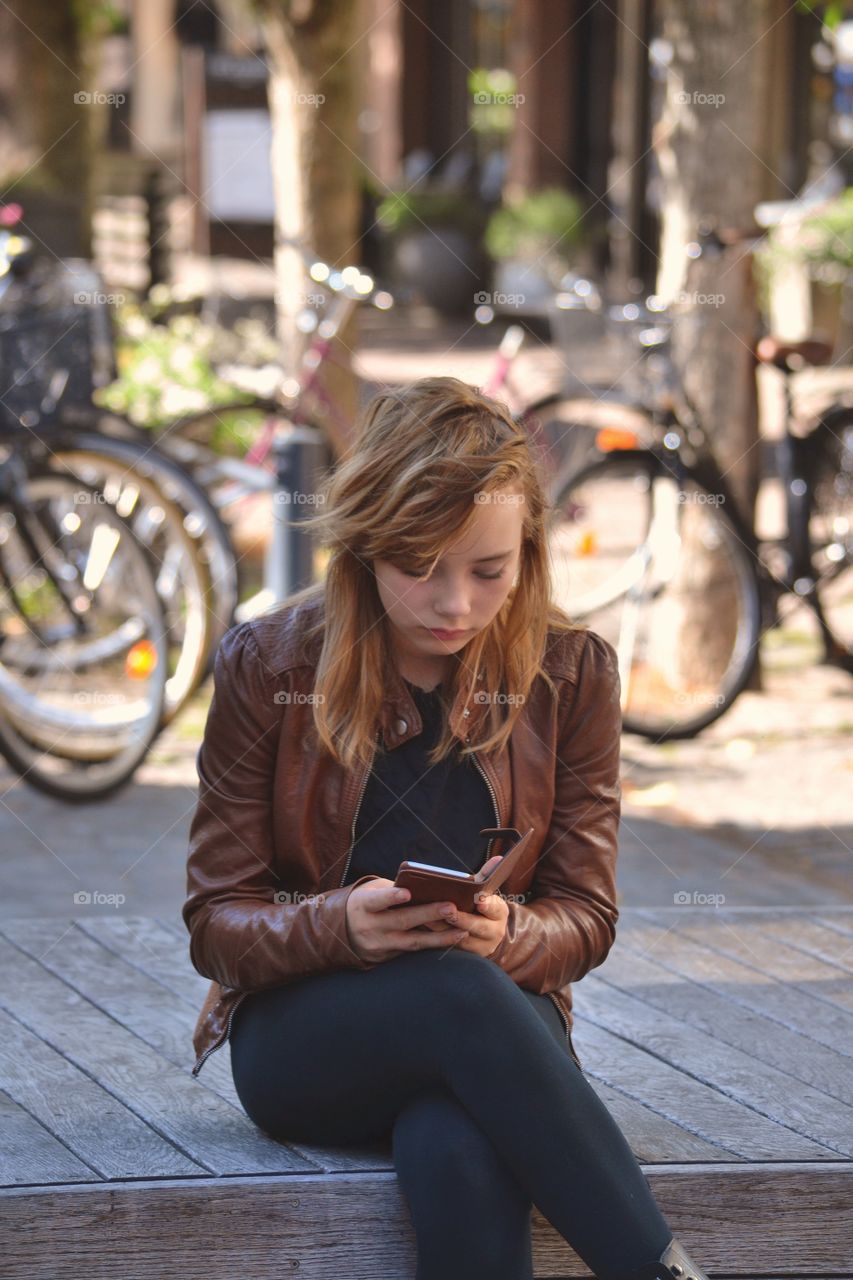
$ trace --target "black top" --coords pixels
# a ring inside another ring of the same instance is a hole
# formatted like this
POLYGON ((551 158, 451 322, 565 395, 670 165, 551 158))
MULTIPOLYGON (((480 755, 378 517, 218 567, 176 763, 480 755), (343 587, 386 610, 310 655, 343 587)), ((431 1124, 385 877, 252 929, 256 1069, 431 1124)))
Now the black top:
POLYGON ((358 813, 352 858, 344 883, 348 884, 369 873, 394 880, 402 860, 416 860, 463 871, 478 871, 488 851, 488 840, 479 838, 480 829, 497 825, 495 807, 487 784, 475 762, 470 757, 460 760, 452 754, 431 768, 426 757, 440 736, 442 713, 440 685, 428 692, 405 680, 424 722, 422 731, 393 749, 377 755, 366 785, 358 813))

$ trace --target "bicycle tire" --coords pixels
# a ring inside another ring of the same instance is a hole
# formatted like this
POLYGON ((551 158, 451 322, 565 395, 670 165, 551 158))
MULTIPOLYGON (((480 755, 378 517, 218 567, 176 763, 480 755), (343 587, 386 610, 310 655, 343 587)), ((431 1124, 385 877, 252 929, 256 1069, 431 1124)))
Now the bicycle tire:
POLYGON ((745 686, 755 662, 760 631, 760 595, 754 564, 726 512, 688 467, 677 478, 660 457, 646 450, 617 450, 587 464, 565 481, 550 503, 549 536, 554 596, 567 613, 607 638, 619 653, 623 706, 623 728, 657 742, 692 737, 724 714, 745 686), (701 627, 714 623, 711 646, 701 627))
POLYGON ((183 509, 168 496, 155 469, 154 450, 84 432, 71 439, 60 437, 52 444, 50 469, 67 473, 100 492, 127 519, 151 563, 166 620, 169 643, 169 668, 163 708, 163 726, 171 722, 195 691, 206 672, 211 649, 211 574, 203 552, 188 525, 183 509))
POLYGON ((219 641, 235 620, 235 612, 245 584, 240 558, 236 555, 228 525, 204 488, 193 473, 192 463, 183 458, 180 437, 176 437, 175 445, 170 449, 169 428, 164 429, 164 437, 152 439, 152 433, 113 413, 99 413, 91 429, 113 441, 142 446, 167 494, 183 508, 192 523, 201 525, 199 535, 210 570, 213 594, 211 654, 208 663, 208 674, 211 670, 219 641))
MULTIPOLYGON (((67 681, 75 675, 73 651, 58 644, 33 648, 45 661, 33 664, 34 675, 53 679, 40 690, 16 687, 14 669, 0 660, 3 694, 0 703, 0 753, 19 776, 39 791, 69 803, 82 803, 104 798, 126 785, 147 755, 161 728, 167 667, 166 626, 148 558, 129 525, 96 491, 44 465, 30 468, 22 495, 31 514, 53 499, 63 518, 56 522, 52 511, 49 534, 59 531, 51 546, 57 560, 63 557, 67 577, 87 549, 85 515, 97 512, 97 523, 88 526, 91 533, 82 581, 84 585, 95 560, 99 561, 89 581, 90 594, 87 621, 101 608, 108 628, 119 601, 130 611, 138 605, 147 668, 141 677, 128 671, 128 688, 140 688, 142 696, 119 703, 113 672, 93 671, 92 654, 86 654, 87 687, 68 689, 57 676, 62 667, 67 681), (70 712, 67 703, 83 694, 91 715, 70 712), (88 758, 81 758, 81 743, 87 733, 92 741, 88 758), (75 751, 62 750, 64 739, 74 734, 75 751), (62 728, 59 739, 46 741, 50 731, 62 728), (113 549, 103 553, 104 529, 113 549), (114 688, 103 691, 112 676, 114 688), (14 699, 12 685, 20 696, 14 699), (133 683, 144 678, 144 686, 133 683)), ((13 578, 20 593, 25 591, 26 548, 15 562, 14 526, 4 519, 5 536, 0 547, 7 578, 13 578)), ((38 607, 37 593, 45 577, 43 567, 34 562, 30 608, 38 607)), ((2 625, 0 659, 4 657, 9 638, 20 640, 25 629, 17 625, 10 635, 2 625)), ((18 681, 29 667, 18 661, 18 681)), ((10 512, 8 500, 2 501, 0 512, 10 512)), ((0 608, 0 622, 5 623, 5 612, 0 608)), ((127 656, 133 648, 128 638, 127 656)))

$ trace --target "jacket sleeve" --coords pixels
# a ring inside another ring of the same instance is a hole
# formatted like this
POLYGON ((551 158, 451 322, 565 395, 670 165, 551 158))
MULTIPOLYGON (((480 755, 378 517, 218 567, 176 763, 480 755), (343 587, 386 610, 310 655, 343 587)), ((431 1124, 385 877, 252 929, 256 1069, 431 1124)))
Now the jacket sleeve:
POLYGON ((276 871, 272 822, 272 801, 276 753, 283 713, 280 691, 286 681, 265 668, 249 622, 229 630, 220 643, 214 667, 214 692, 197 761, 199 792, 189 835, 187 897, 181 913, 190 934, 190 957, 196 971, 226 987, 247 991, 273 986, 310 974, 347 968, 371 968, 351 947, 346 922, 346 902, 357 882, 292 904, 275 900, 285 887, 276 871))
POLYGON ((618 913, 615 884, 621 797, 619 769, 621 724, 620 687, 616 653, 611 644, 593 632, 587 632, 574 686, 566 681, 562 693, 568 705, 562 709, 555 761, 555 798, 551 819, 531 887, 532 900, 525 904, 510 901, 506 934, 490 957, 523 988, 543 994, 577 980, 604 961, 614 941, 618 913))

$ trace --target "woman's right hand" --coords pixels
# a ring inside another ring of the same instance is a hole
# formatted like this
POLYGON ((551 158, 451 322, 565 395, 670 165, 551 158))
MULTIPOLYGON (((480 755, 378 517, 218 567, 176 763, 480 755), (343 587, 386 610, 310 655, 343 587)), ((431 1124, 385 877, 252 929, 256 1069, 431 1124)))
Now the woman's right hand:
POLYGON ((442 909, 449 906, 453 916, 457 911, 452 903, 444 902, 422 905, 406 905, 410 897, 409 891, 397 889, 392 880, 378 877, 354 888, 347 900, 346 915, 347 930, 353 950, 363 961, 382 962, 409 951, 450 946, 467 937, 467 930, 448 928, 442 909), (436 924, 446 926, 439 929, 432 928, 436 924))

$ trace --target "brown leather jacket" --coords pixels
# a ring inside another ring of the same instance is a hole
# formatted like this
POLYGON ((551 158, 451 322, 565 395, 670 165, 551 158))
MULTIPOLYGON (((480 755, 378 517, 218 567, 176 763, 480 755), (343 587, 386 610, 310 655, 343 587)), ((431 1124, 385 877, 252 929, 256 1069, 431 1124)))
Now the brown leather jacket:
MULTIPOLYGON (((320 972, 372 968, 352 950, 346 926, 346 903, 352 889, 372 876, 345 886, 358 809, 369 770, 345 770, 316 749, 311 696, 319 646, 310 652, 301 639, 301 622, 317 604, 304 604, 233 627, 220 642, 214 670, 214 693, 197 762, 200 786, 189 838, 188 895, 181 914, 190 934, 190 957, 197 972, 213 981, 193 1035, 196 1076, 208 1056, 226 1042, 235 1010, 246 994, 320 972)), ((492 793, 496 825, 535 830, 527 854, 501 890, 510 903, 506 934, 490 958, 523 988, 550 996, 563 1016, 569 1049, 580 1066, 572 1041, 572 984, 604 961, 615 939, 617 834, 621 799, 619 772, 621 713, 615 650, 596 633, 580 629, 566 633, 550 631, 543 664, 559 690, 558 700, 538 676, 504 751, 473 756, 492 793)), ((418 710, 396 669, 390 669, 381 718, 382 737, 389 751, 422 729, 418 710)), ((450 712, 453 733, 467 740, 486 704, 476 699, 465 708, 462 693, 450 712)))

